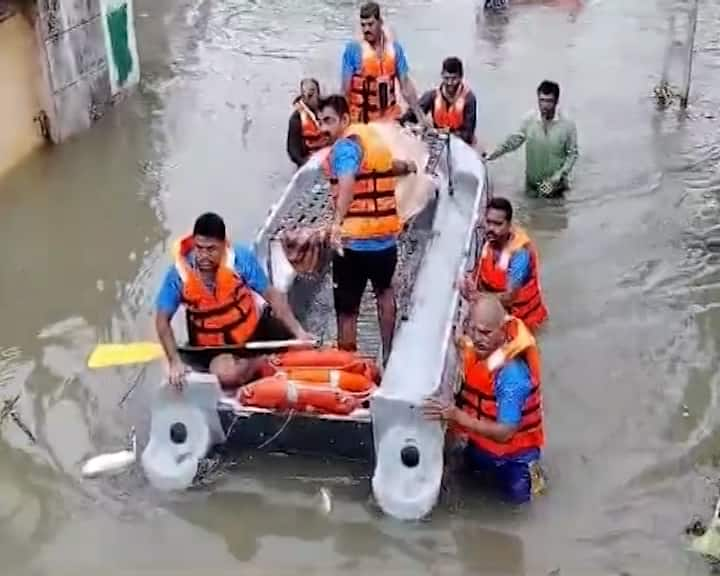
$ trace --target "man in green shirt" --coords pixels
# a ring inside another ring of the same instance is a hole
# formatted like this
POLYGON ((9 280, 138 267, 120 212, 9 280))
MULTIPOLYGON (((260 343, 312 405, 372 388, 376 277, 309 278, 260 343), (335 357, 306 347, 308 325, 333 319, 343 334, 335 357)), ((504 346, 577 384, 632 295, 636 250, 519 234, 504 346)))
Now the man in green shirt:
POLYGON ((545 80, 539 86, 537 90, 539 114, 533 112, 524 119, 518 131, 514 132, 486 158, 491 161, 526 144, 526 186, 529 194, 548 197, 561 195, 568 187, 568 177, 578 157, 577 132, 574 122, 562 115, 557 109, 561 89, 557 83, 545 80))

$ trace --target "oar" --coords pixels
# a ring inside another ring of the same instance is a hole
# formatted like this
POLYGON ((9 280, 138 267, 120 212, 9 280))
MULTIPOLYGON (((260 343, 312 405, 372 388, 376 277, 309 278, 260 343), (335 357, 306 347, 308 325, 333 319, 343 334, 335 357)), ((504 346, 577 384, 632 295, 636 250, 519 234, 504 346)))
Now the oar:
MULTIPOLYGON (((89 357, 87 364, 89 368, 99 368, 150 362, 164 357, 164 351, 160 343, 146 341, 120 344, 98 344, 89 357)), ((239 352, 245 350, 261 350, 311 346, 317 345, 317 341, 293 339, 294 340, 284 340, 249 342, 243 345, 233 345, 209 347, 183 346, 178 347, 180 352, 205 352, 226 353, 239 352)))

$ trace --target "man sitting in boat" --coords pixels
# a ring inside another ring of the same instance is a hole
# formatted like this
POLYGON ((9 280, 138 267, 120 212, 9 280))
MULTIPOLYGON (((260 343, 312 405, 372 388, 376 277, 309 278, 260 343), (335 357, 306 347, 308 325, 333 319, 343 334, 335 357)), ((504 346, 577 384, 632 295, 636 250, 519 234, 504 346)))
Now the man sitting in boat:
MULTIPOLYGON (((425 92, 419 102, 419 106, 424 114, 430 114, 433 125, 437 129, 447 130, 456 135, 470 145, 475 145, 476 114, 477 106, 475 95, 464 82, 463 62, 458 58, 450 57, 444 60, 442 66, 442 81, 439 87, 425 92)), ((401 118, 400 122, 418 122, 414 112, 410 109, 401 118)))
MULTIPOLYGON (((178 240, 173 247, 173 265, 169 268, 158 295, 156 305, 156 329, 169 363, 169 381, 179 387, 187 370, 180 357, 170 321, 180 305, 184 305, 186 310, 189 345, 197 346, 241 345, 249 341, 296 338, 310 339, 294 315, 284 294, 270 285, 263 269, 253 252, 241 244, 232 245, 226 236, 225 222, 218 214, 205 213, 196 220, 192 234, 178 240), (259 311, 257 294, 270 305, 259 311)), ((216 375, 223 387, 232 388, 245 384, 255 376, 259 363, 234 357, 230 354, 220 354, 210 363, 210 372, 216 375)))
POLYGON ((320 96, 320 87, 318 81, 312 77, 301 80, 300 87, 300 95, 294 101, 294 110, 289 120, 287 138, 287 152, 291 160, 298 168, 302 166, 314 152, 328 145, 327 138, 320 129, 317 115, 320 96))
POLYGON ((547 320, 548 313, 543 300, 540 283, 538 253, 528 235, 521 227, 512 224, 513 209, 511 204, 507 199, 500 197, 493 197, 488 204, 485 216, 485 240, 479 259, 471 273, 465 276, 460 287, 461 294, 468 300, 474 300, 484 291, 495 293, 510 314, 522 320, 533 333, 547 320))
POLYGON ((526 503, 543 487, 543 478, 539 463, 544 439, 540 360, 534 339, 521 320, 507 316, 501 302, 494 295, 482 294, 473 302, 459 343, 463 364, 463 381, 456 405, 433 399, 427 399, 422 409, 428 419, 445 421, 466 440, 465 460, 470 470, 489 474, 496 483, 504 499, 513 503, 526 503))
POLYGON ((352 121, 365 123, 382 119, 397 120, 401 114, 396 95, 396 84, 399 84, 400 91, 411 109, 415 110, 419 118, 424 122, 424 116, 419 113, 417 92, 409 74, 409 68, 403 48, 397 40, 392 39, 383 26, 379 4, 375 2, 367 2, 360 7, 360 21, 362 32, 362 38, 349 42, 344 51, 342 63, 342 86, 349 102, 352 121))
POLYGON ((376 295, 384 362, 389 357, 396 320, 396 304, 392 281, 397 261, 397 237, 403 227, 398 214, 395 194, 396 176, 417 171, 414 163, 393 159, 391 152, 371 125, 351 124, 348 103, 342 95, 334 95, 322 100, 320 107, 320 123, 333 144, 325 164, 325 173, 331 184, 334 207, 331 237, 336 246, 341 243, 342 251, 333 256, 334 303, 337 316, 338 346, 344 350, 355 351, 357 347, 357 322, 361 300, 369 279, 376 295))

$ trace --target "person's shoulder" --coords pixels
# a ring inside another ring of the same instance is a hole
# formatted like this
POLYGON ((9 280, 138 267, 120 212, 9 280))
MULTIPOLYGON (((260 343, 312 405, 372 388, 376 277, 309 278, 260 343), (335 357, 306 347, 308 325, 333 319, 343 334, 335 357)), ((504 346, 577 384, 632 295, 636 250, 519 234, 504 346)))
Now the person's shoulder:
POLYGON ((254 260, 258 258, 253 247, 252 246, 242 242, 233 242, 233 248, 235 255, 236 261, 241 261, 254 260))
POLYGON ((359 54, 361 48, 359 40, 354 38, 347 41, 344 48, 344 52, 347 57, 352 55, 359 54))
POLYGON ((498 379, 503 383, 514 388, 524 384, 530 386, 530 373, 528 365, 522 357, 515 357, 506 363, 498 372, 498 379))

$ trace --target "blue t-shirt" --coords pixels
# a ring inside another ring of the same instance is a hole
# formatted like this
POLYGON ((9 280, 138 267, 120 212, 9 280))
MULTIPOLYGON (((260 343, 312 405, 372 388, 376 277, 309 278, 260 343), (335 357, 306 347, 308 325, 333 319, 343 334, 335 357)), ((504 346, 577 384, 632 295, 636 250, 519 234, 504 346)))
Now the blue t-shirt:
MULTIPOLYGON (((331 175, 336 178, 351 175, 356 176, 360 170, 363 152, 360 146, 355 140, 347 138, 337 140, 331 150, 330 166, 331 170, 331 175)), ((388 236, 369 239, 364 239, 348 240, 344 241, 344 246, 350 250, 363 251, 378 251, 390 248, 396 244, 396 240, 395 236, 388 236)))
MULTIPOLYGON (((342 86, 346 86, 350 79, 354 74, 359 73, 362 68, 362 49, 360 44, 357 40, 353 40, 346 45, 343 56, 341 76, 342 78, 342 86)), ((399 42, 393 40, 393 45, 395 53, 395 60, 396 74, 399 79, 404 79, 409 73, 409 68, 404 51, 399 42)))
POLYGON ((526 362, 519 358, 514 358, 499 369, 495 377, 495 393, 498 405, 497 418, 498 423, 515 426, 520 423, 522 416, 522 409, 532 389, 532 383, 529 368, 526 362))
MULTIPOLYGON (((514 358, 497 371, 495 378, 495 395, 497 399, 497 422, 510 426, 517 426, 521 423, 523 407, 532 390, 532 383, 529 368, 526 362, 519 358, 514 358)), ((508 457, 496 457, 479 450, 473 446, 474 459, 479 466, 482 459, 491 462, 495 465, 499 465, 507 461, 522 463, 528 463, 538 459, 540 455, 540 450, 533 448, 508 457)))
MULTIPOLYGON (((234 269, 243 279, 250 289, 260 294, 265 293, 269 286, 269 281, 265 272, 255 254, 250 248, 241 244, 234 244, 235 262, 234 269)), ((168 269, 156 299, 156 311, 164 313, 172 317, 180 306, 183 284, 179 274, 174 265, 168 269)), ((188 263, 192 266, 194 261, 192 250, 187 257, 188 263)))
POLYGON ((507 274, 508 280, 508 289, 511 290, 522 287, 530 278, 530 254, 527 249, 522 248, 514 252, 509 262, 507 274))

